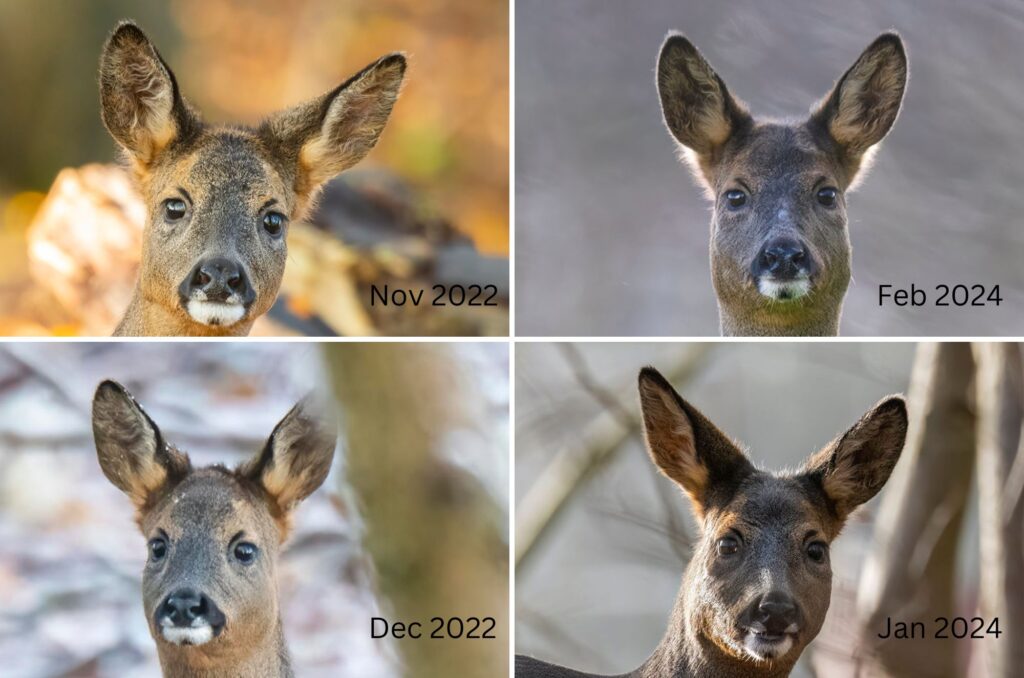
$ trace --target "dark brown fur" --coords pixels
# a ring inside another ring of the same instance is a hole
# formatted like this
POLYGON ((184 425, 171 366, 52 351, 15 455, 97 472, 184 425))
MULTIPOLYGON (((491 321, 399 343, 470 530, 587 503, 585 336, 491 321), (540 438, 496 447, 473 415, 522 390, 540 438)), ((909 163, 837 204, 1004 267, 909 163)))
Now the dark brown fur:
POLYGON ((670 34, 661 49, 657 70, 657 82, 665 124, 714 205, 711 228, 711 264, 723 335, 775 336, 838 335, 842 306, 851 275, 851 247, 847 226, 845 195, 862 179, 874 150, 896 120, 907 80, 907 59, 901 39, 891 32, 875 40, 805 120, 797 122, 762 122, 754 119, 741 101, 737 100, 692 43, 680 34, 670 34), (756 265, 766 248, 782 239, 802 245, 804 266, 799 284, 760 275, 756 265), (836 189, 835 205, 822 205, 816 196, 821 189, 836 189), (747 195, 744 205, 730 208, 726 195, 735 189, 747 195))
MULTIPOLYGON (((831 572, 827 548, 840 532, 850 512, 876 494, 888 478, 902 450, 907 426, 905 402, 896 395, 882 400, 846 432, 809 459, 795 474, 774 474, 756 469, 739 447, 690 404, 683 400, 656 370, 647 367, 640 373, 639 388, 648 451, 656 466, 689 495, 702 533, 686 572, 665 635, 646 663, 626 676, 633 678, 776 678, 788 675, 805 647, 819 632, 830 602, 831 572), (793 603, 795 628, 773 646, 757 648, 750 632, 759 603, 776 595, 793 603), (722 539, 737 539, 740 547, 734 555, 720 552, 722 539), (810 550, 824 546, 824 560, 813 560, 810 550)), ((592 676, 519 655, 516 659, 516 678, 583 678, 592 676)))
POLYGON ((129 21, 118 26, 104 48, 99 71, 103 122, 124 151, 148 210, 139 278, 132 300, 114 335, 197 336, 245 336, 256 318, 271 308, 280 286, 287 256, 286 231, 274 237, 262 227, 264 216, 275 211, 289 221, 303 217, 324 182, 360 161, 376 144, 397 98, 406 67, 403 54, 386 55, 328 93, 270 117, 257 128, 207 125, 183 98, 173 73, 143 32, 129 21), (239 320, 205 322, 190 313, 184 285, 200 262, 225 258, 237 264, 251 287, 235 301, 245 309, 239 320), (184 218, 169 220, 164 209, 168 200, 182 200, 189 206, 184 218))
POLYGON ((234 471, 220 466, 194 469, 186 455, 167 444, 156 425, 121 385, 108 381, 98 387, 93 406, 93 425, 100 467, 111 482, 128 495, 136 507, 138 526, 147 540, 162 539, 166 544, 166 556, 148 559, 143 575, 143 605, 165 677, 182 678, 229 676, 258 678, 293 675, 280 619, 276 578, 276 558, 288 531, 288 520, 295 506, 322 483, 330 468, 335 444, 334 427, 323 414, 314 412, 308 400, 298 405, 276 426, 264 449, 234 471), (163 636, 159 620, 161 607, 172 593, 185 587, 206 595, 224 617, 223 629, 210 641, 196 645, 175 644, 163 636), (232 548, 243 540, 259 548, 255 561, 247 565, 232 559, 232 548))

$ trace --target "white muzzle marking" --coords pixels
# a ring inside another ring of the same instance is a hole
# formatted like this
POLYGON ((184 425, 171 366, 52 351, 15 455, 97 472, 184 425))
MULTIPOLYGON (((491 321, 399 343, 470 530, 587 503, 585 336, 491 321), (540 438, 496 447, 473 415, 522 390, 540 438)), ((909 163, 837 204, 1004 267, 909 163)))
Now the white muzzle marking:
POLYGON ((178 645, 192 645, 196 646, 204 644, 212 640, 214 633, 212 626, 202 619, 198 619, 193 622, 193 626, 185 628, 174 626, 166 618, 161 625, 161 633, 168 642, 178 645))
POLYGON ((786 655, 793 647, 794 643, 792 637, 787 634, 780 639, 767 639, 752 631, 748 631, 744 637, 743 646, 747 653, 755 659, 762 661, 779 659, 786 655))
POLYGON ((757 280, 757 287, 760 294, 773 300, 784 301, 796 300, 807 295, 811 289, 810 278, 803 276, 793 280, 781 281, 762 277, 757 280))
POLYGON ((198 322, 211 326, 230 326, 240 321, 245 314, 245 308, 241 303, 232 301, 224 302, 217 302, 192 299, 188 301, 186 309, 189 316, 198 322))

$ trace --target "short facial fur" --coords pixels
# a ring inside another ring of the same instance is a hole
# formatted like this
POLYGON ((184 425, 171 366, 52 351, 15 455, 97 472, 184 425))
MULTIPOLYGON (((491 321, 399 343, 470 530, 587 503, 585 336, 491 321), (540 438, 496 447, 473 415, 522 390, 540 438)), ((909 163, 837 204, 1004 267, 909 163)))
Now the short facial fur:
POLYGON ((665 124, 707 196, 714 202, 711 230, 711 264, 723 335, 836 335, 851 271, 851 246, 847 227, 846 196, 863 177, 878 143, 887 135, 899 112, 908 76, 907 58, 902 41, 896 33, 884 33, 871 44, 804 121, 790 122, 756 121, 689 40, 673 32, 662 46, 657 67, 657 82, 665 124))
POLYGON ((100 467, 111 482, 128 495, 136 508, 139 527, 148 542, 148 557, 143 574, 143 607, 166 676, 220 676, 292 676, 279 615, 275 565, 280 546, 287 534, 290 515, 297 504, 321 484, 329 471, 336 441, 333 424, 303 400, 276 427, 262 450, 234 471, 221 466, 194 469, 187 455, 168 445, 155 424, 122 386, 108 380, 99 386, 93 403, 93 426, 100 467))
POLYGON ((291 109, 273 115, 256 128, 206 125, 182 96, 175 75, 143 32, 130 21, 119 24, 104 48, 99 70, 103 122, 124 152, 148 209, 139 279, 126 316, 115 331, 115 335, 246 335, 255 319, 272 307, 282 279, 287 255, 286 239, 288 222, 302 217, 324 182, 360 161, 376 144, 399 93, 406 66, 405 56, 392 53, 373 63, 330 92, 291 109))

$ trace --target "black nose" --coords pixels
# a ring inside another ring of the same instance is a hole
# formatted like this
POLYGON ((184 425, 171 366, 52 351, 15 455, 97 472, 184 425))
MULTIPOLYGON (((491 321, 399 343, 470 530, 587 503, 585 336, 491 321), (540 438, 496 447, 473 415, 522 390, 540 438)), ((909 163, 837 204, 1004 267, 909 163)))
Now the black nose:
POLYGON ((774 590, 762 597, 757 606, 757 620, 764 626, 767 633, 774 634, 786 633, 798 620, 797 608, 794 600, 788 594, 774 590))
POLYGON ((807 258, 807 251, 804 245, 796 239, 788 238, 777 238, 768 242, 761 250, 756 259, 753 272, 756 277, 767 275, 780 280, 789 280, 797 277, 801 272, 808 273, 807 258))
POLYGON ((226 258, 213 258, 199 262, 190 274, 182 291, 185 298, 192 298, 193 292, 200 291, 205 294, 205 300, 212 301, 225 301, 234 294, 244 301, 249 301, 250 287, 244 271, 238 263, 226 258))
POLYGON ((163 616, 169 619, 176 627, 189 627, 195 619, 207 616, 211 606, 206 596, 189 589, 180 589, 171 593, 165 600, 161 607, 163 616))

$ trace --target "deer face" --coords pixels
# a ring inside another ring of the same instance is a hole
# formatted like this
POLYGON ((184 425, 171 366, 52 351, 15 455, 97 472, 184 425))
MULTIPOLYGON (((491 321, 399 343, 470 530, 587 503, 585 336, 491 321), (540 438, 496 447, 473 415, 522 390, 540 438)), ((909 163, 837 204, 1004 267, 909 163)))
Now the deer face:
POLYGON ((689 625, 697 634, 737 661, 766 665, 794 662, 808 642, 818 634, 830 602, 831 580, 829 545, 838 535, 849 513, 876 494, 886 482, 902 450, 908 420, 902 397, 887 397, 841 436, 810 458, 796 475, 776 475, 755 469, 742 451, 698 411, 682 399, 659 373, 648 367, 640 374, 640 394, 648 449, 657 467, 688 494, 701 529, 701 538, 687 572, 682 593, 689 625))
POLYGON ((658 60, 657 81, 665 123, 713 205, 711 251, 713 282, 724 315, 743 317, 747 326, 767 328, 763 333, 780 333, 814 316, 838 315, 850 278, 851 247, 847 228, 846 195, 862 176, 874 149, 896 121, 907 79, 907 63, 902 41, 894 34, 884 34, 868 47, 805 121, 786 123, 756 121, 686 37, 672 33, 664 43, 658 60))
POLYGON ((280 632, 276 579, 276 562, 279 546, 286 536, 291 510, 322 483, 329 470, 334 448, 334 428, 322 416, 313 414, 309 402, 300 403, 276 427, 263 450, 234 471, 218 466, 194 470, 187 456, 168 445, 154 423, 121 385, 106 381, 97 390, 93 408, 93 424, 100 465, 108 479, 131 498, 136 507, 138 523, 147 541, 147 560, 143 574, 144 609, 153 636, 164 657, 173 656, 175 662, 193 665, 219 660, 238 659, 273 644, 280 632))
POLYGON ((175 76, 145 35, 133 23, 120 24, 104 48, 100 75, 103 121, 125 152, 148 207, 139 289, 142 301, 159 307, 186 326, 225 328, 246 324, 272 307, 285 267, 287 226, 291 220, 301 218, 323 182, 360 161, 375 145, 395 103, 405 70, 405 57, 396 53, 378 60, 335 89, 311 101, 271 116, 258 128, 207 126, 181 96, 175 76))

